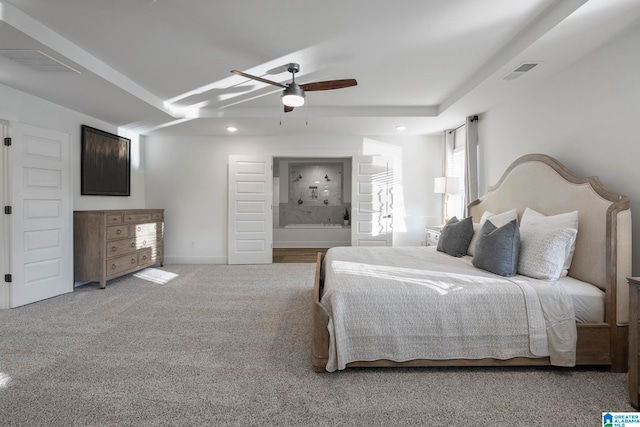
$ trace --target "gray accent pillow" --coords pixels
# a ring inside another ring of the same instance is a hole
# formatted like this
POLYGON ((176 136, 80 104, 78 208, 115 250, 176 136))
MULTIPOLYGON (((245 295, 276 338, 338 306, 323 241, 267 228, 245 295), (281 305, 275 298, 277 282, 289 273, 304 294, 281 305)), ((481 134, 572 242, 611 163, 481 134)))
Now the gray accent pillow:
POLYGON ((510 277, 516 274, 520 241, 519 228, 515 219, 499 228, 496 228, 490 220, 487 220, 480 230, 475 249, 475 253, 472 263, 475 267, 506 277, 510 277))
POLYGON ((448 254, 455 257, 461 257, 467 254, 467 251, 474 232, 473 227, 472 217, 469 217, 459 220, 454 216, 445 226, 442 231, 437 246, 437 250, 448 254))

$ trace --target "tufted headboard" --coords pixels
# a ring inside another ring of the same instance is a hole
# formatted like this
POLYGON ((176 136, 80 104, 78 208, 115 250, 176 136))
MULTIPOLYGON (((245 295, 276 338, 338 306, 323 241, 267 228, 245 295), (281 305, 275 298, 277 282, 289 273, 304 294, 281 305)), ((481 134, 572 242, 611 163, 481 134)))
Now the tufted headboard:
POLYGON ((541 154, 528 154, 514 161, 496 185, 489 188, 484 197, 469 204, 469 213, 477 223, 485 210, 497 213, 516 208, 520 217, 527 206, 547 216, 578 210, 579 221, 575 252, 569 272, 569 276, 595 285, 606 292, 606 323, 623 325, 628 323, 628 288, 627 277, 631 277, 631 216, 628 197, 614 192, 605 187, 597 177, 577 177, 554 158, 541 154))

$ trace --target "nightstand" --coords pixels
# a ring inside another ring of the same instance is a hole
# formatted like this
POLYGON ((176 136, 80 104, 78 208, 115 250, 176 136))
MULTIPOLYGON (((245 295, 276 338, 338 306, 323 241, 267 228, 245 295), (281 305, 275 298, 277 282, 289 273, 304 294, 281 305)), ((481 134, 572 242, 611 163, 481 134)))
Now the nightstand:
POLYGON ((630 403, 634 408, 638 408, 639 400, 639 394, 640 372, 639 368, 640 344, 640 330, 639 326, 640 316, 640 277, 628 278, 629 288, 629 342, 628 374, 629 382, 629 387, 630 403))
POLYGON ((442 227, 427 227, 425 228, 426 236, 426 246, 437 246, 440 236, 442 229, 442 227))

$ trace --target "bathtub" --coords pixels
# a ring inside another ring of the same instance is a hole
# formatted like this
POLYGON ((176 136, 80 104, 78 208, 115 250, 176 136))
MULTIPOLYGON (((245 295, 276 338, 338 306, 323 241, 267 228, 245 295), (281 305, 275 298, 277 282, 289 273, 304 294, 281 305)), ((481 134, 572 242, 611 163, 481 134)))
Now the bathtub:
POLYGON ((344 227, 340 224, 288 224, 283 228, 309 229, 326 228, 342 228, 344 227))
POLYGON ((273 230, 273 248, 327 248, 337 246, 351 246, 351 227, 338 224, 289 224, 282 227, 275 227, 273 230))

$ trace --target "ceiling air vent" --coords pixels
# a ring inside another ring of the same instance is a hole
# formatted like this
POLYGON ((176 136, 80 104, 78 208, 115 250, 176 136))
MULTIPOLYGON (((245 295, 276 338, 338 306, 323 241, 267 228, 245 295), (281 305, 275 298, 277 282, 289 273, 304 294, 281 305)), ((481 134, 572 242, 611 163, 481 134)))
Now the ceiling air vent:
POLYGON ((501 79, 509 81, 514 80, 518 78, 538 65, 538 63, 523 63, 514 70, 510 72, 501 79))
POLYGON ((5 57, 31 69, 40 72, 74 72, 80 74, 80 72, 65 64, 38 50, 5 49, 0 49, 0 55, 5 57))

